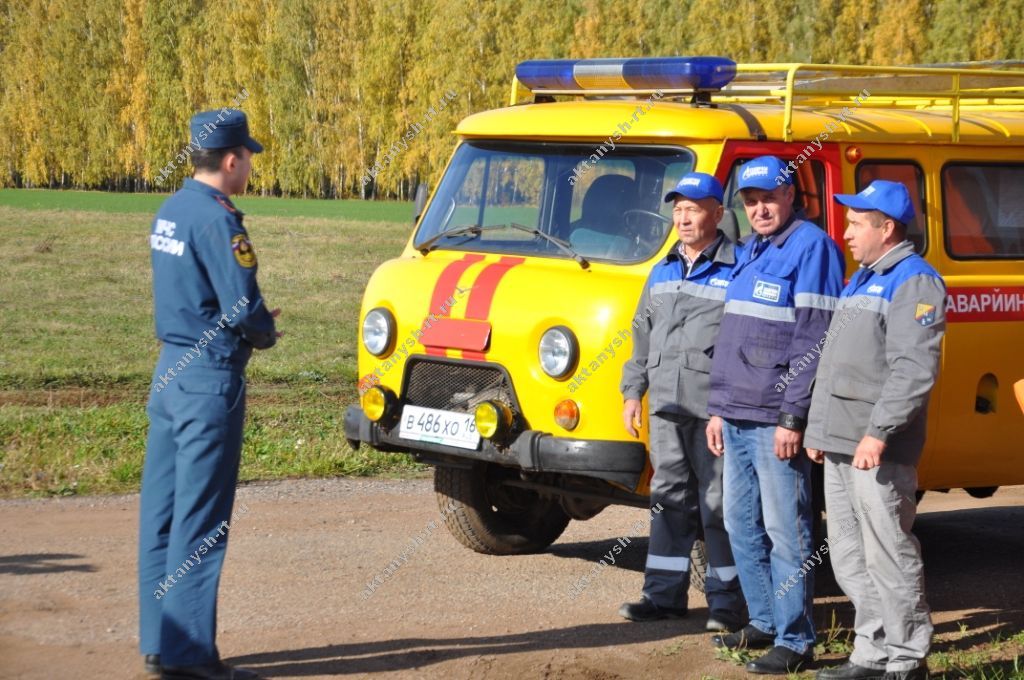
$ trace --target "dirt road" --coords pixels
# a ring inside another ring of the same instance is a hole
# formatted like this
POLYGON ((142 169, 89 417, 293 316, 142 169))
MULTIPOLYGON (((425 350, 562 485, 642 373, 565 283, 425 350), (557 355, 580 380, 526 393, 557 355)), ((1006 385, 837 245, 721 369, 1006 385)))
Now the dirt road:
MULTIPOLYGON (((716 658, 701 627, 707 612, 701 595, 691 592, 691 619, 635 625, 616 617, 620 602, 638 596, 647 539, 631 530, 644 511, 612 507, 588 522, 573 522, 559 541, 544 554, 514 558, 480 556, 462 547, 443 529, 429 480, 397 481, 338 479, 292 481, 241 488, 231 529, 231 545, 221 585, 219 647, 226 660, 257 669, 272 678, 387 677, 464 678, 564 678, 568 679, 746 677, 741 668, 716 658), (612 566, 600 570, 575 598, 569 589, 593 572, 596 562, 621 538, 630 538, 612 566), (367 583, 380 573, 383 583, 366 596, 367 583), (405 561, 389 575, 383 569, 401 555, 405 561)), ((135 562, 138 496, 0 502, 0 678, 142 678, 136 635, 135 562)), ((1024 629, 1024 487, 1016 487, 979 502, 960 492, 926 495, 916 529, 924 545, 929 593, 941 649, 960 649, 1024 629)), ((848 626, 852 610, 824 567, 815 611, 821 629, 827 629, 833 611, 848 626)))

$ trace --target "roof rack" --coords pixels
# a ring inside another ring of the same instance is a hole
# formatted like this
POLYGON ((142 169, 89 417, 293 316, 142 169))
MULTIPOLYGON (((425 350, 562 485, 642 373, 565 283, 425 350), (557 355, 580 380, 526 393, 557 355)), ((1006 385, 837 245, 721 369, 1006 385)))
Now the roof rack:
POLYGON ((920 110, 950 110, 952 121, 952 142, 959 142, 961 109, 985 107, 1024 111, 1024 69, 1021 61, 927 66, 889 67, 792 63, 737 64, 735 78, 712 97, 715 101, 756 102, 776 102, 784 104, 783 141, 792 141, 793 106, 797 103, 822 106, 844 105, 853 102, 859 105, 920 110))

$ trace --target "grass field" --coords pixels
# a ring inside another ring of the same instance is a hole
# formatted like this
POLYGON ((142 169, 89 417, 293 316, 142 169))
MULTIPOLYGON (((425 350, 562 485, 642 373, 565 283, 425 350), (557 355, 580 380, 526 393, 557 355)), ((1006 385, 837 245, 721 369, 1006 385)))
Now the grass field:
MULTIPOLYGON (((352 200, 293 199, 252 196, 239 197, 235 202, 243 212, 265 217, 306 217, 357 221, 411 223, 412 203, 352 200)), ((137 194, 88 191, 63 191, 6 189, 0 188, 0 206, 38 210, 88 211, 114 213, 142 213, 152 216, 169 193, 137 194)))
MULTIPOLYGON (((164 196, 81 192, 0 190, 0 311, 5 337, 0 346, 0 496, 124 492, 138 488, 147 422, 143 406, 159 345, 154 338, 147 234, 152 216, 164 196)), ((244 198, 238 201, 259 256, 261 288, 270 306, 283 308, 278 326, 286 335, 271 351, 257 353, 249 365, 249 411, 241 479, 344 474, 372 474, 419 469, 406 457, 351 450, 343 440, 343 410, 355 400, 355 342, 362 289, 377 264, 399 253, 410 231, 410 204, 265 198, 244 198)))

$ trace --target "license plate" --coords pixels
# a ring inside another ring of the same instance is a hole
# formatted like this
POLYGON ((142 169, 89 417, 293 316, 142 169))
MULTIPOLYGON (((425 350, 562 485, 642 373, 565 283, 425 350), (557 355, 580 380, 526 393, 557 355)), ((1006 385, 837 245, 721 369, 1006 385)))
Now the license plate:
POLYGON ((475 449, 479 447, 480 436, 476 428, 473 415, 464 413, 407 405, 403 408, 399 432, 400 438, 412 440, 444 444, 467 449, 475 449))

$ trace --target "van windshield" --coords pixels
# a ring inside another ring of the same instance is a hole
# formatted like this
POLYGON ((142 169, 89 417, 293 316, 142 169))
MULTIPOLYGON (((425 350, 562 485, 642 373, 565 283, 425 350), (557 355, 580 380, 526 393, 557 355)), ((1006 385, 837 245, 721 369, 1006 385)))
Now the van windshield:
POLYGON ((658 252, 671 231, 671 205, 662 203, 664 196, 694 164, 693 154, 684 148, 625 145, 566 144, 469 141, 460 144, 420 225, 414 243, 416 247, 567 258, 576 254, 589 260, 628 263, 646 260, 658 252))

